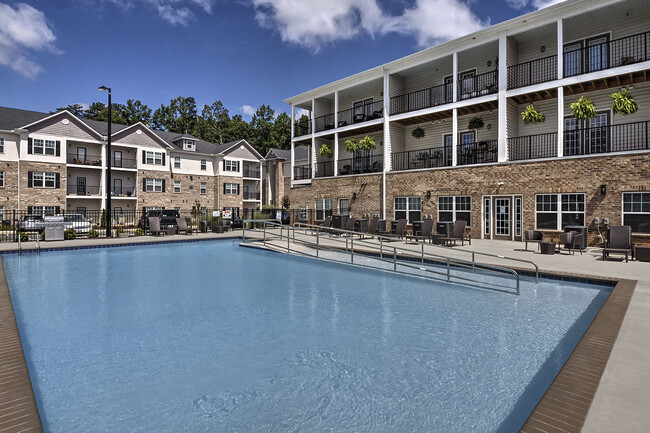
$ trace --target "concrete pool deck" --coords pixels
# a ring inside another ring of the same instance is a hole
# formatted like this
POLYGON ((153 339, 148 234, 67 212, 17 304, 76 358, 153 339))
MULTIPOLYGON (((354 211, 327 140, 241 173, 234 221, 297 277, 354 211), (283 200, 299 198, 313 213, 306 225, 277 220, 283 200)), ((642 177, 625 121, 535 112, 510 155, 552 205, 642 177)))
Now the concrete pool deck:
MULTIPOLYGON (((450 248, 426 245, 426 251, 466 259, 468 255, 465 251, 473 251, 532 260, 539 266, 541 271, 566 273, 617 279, 636 280, 637 284, 622 324, 584 424, 582 431, 595 433, 616 431, 635 432, 645 432, 650 424, 650 413, 647 409, 647 403, 650 399, 650 348, 648 341, 650 329, 650 263, 609 261, 603 263, 599 249, 590 250, 584 254, 547 256, 532 252, 522 252, 523 242, 472 240, 472 246, 450 248)), ((17 394, 19 390, 25 391, 25 378, 30 381, 20 346, 20 356, 23 367, 19 367, 14 371, 22 373, 22 379, 13 377, 3 380, 0 372, 0 432, 19 431, 41 431, 40 420, 31 394, 32 403, 26 402, 24 396, 17 394)), ((190 241, 241 237, 241 230, 222 234, 202 234, 187 236, 152 237, 148 236, 112 239, 86 239, 41 243, 41 249, 58 248, 77 248, 126 244, 190 241)), ((0 295, 0 346, 4 351, 20 343, 7 291, 5 296, 0 295), (13 320, 15 331, 11 331, 9 312, 13 320)), ((386 247, 393 245, 419 251, 421 246, 394 241, 386 247)), ((17 251, 17 243, 0 244, 0 251, 17 251)), ((496 258, 476 259, 481 262, 504 265, 504 260, 496 258)), ((526 431, 571 431, 549 427, 535 428, 526 431)), ((35 248, 35 243, 23 243, 23 249, 35 248)), ((518 263, 512 262, 513 267, 525 267, 518 263)), ((16 355, 9 360, 16 361, 16 355)))

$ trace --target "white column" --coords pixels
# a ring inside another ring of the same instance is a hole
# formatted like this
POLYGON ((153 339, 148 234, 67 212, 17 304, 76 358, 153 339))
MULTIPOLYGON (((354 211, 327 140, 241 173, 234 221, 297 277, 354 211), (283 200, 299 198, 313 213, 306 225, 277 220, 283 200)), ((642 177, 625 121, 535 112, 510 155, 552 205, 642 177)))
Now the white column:
POLYGON ((291 148, 290 165, 290 172, 291 184, 293 187, 294 177, 294 171, 295 151, 295 144, 292 140, 291 144, 291 148))
POLYGON ((334 176, 338 176, 338 172, 339 150, 339 135, 337 131, 334 136, 333 151, 333 160, 334 158, 333 164, 334 176))
POLYGON ((458 136, 458 117, 457 108, 452 109, 452 166, 457 166, 457 158, 458 136))
POLYGON ((263 202, 263 181, 264 177, 263 168, 263 164, 261 160, 259 164, 260 170, 260 177, 258 183, 260 197, 259 202, 260 206, 260 210, 263 202))
POLYGON ((311 171, 311 175, 312 179, 315 178, 316 158, 316 152, 317 152, 315 143, 315 139, 312 135, 311 142, 311 171))
POLYGON ((452 65, 453 82, 452 87, 453 97, 453 101, 456 102, 457 101, 458 87, 458 52, 454 52, 453 55, 452 59, 453 59, 452 65))
POLYGON ((563 86, 557 87, 558 115, 557 142, 557 157, 563 157, 564 131, 564 91, 563 86))
POLYGON ((315 109, 315 98, 312 98, 312 108, 311 123, 312 123, 311 127, 311 131, 312 135, 314 134, 315 130, 316 123, 315 114, 316 114, 315 109))
POLYGON ((339 97, 339 91, 335 91, 334 106, 334 127, 338 129, 338 125, 339 97))
POLYGON ((391 152, 390 121, 390 76, 389 71, 384 70, 383 111, 384 116, 383 133, 383 150, 384 156, 383 160, 382 183, 382 219, 386 219, 387 195, 387 177, 386 173, 391 169, 391 152))
POLYGON ((557 68, 558 66, 557 75, 558 80, 563 78, 563 62, 564 58, 563 53, 563 20, 559 19, 557 22, 557 68))
POLYGON ((505 31, 499 35, 499 55, 498 78, 498 155, 497 153, 498 162, 503 162, 507 160, 507 100, 506 96, 507 88, 507 35, 505 31))
POLYGON ((293 103, 291 105, 291 124, 290 129, 291 127, 290 133, 291 135, 290 136, 292 140, 295 135, 295 107, 293 103))
POLYGON ((110 168, 110 162, 107 158, 107 142, 104 142, 101 149, 101 159, 104 163, 100 166, 102 167, 101 172, 101 178, 100 182, 101 188, 100 187, 102 200, 101 203, 101 209, 106 209, 106 200, 107 188, 111 187, 106 185, 106 162, 108 162, 110 168))

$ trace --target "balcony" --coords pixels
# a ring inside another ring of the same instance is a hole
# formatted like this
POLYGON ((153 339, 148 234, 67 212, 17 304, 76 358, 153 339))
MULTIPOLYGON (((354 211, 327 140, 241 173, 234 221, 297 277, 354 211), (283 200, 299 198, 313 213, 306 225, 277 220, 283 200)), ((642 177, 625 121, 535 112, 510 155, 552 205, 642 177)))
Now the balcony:
POLYGON ((508 89, 513 89, 532 85, 544 82, 552 81, 557 79, 557 55, 554 55, 515 65, 508 67, 508 89))
POLYGON ((116 168, 132 169, 136 169, 137 167, 137 160, 135 159, 115 158, 111 158, 111 167, 116 168))
POLYGON ((95 196, 100 195, 100 186, 73 184, 69 183, 67 186, 67 195, 72 196, 70 195, 85 196, 95 196))
POLYGON ((557 156, 557 132, 542 134, 508 138, 508 152, 509 160, 513 161, 533 159, 549 158, 557 156))
POLYGON ((343 127, 349 125, 363 123, 372 120, 383 118, 383 100, 362 105, 338 112, 338 123, 337 127, 343 127))
POLYGON ((487 141, 481 141, 470 143, 458 144, 457 165, 468 165, 498 162, 498 144, 497 140, 491 140, 487 141))
POLYGON ((392 153, 391 157, 392 161, 391 166, 393 171, 399 171, 415 169, 442 167, 447 167, 452 165, 452 152, 450 147, 434 147, 436 148, 422 149, 392 153))
POLYGON ((491 71, 489 72, 460 79, 458 83, 458 100, 464 100, 486 95, 496 93, 498 90, 498 82, 497 71, 491 71))
POLYGON ((317 117, 315 119, 315 132, 322 132, 322 131, 334 129, 335 125, 334 124, 335 119, 334 112, 326 115, 317 117))
POLYGON ((243 171, 243 177, 245 178, 249 178, 260 179, 261 177, 261 172, 259 171, 249 169, 248 170, 246 166, 244 166, 243 171))
POLYGON ((300 122, 296 122, 294 125, 294 137, 297 137, 306 135, 311 134, 311 120, 307 120, 300 122))
POLYGON ((75 153, 67 153, 67 163, 70 164, 92 166, 97 166, 101 167, 102 163, 101 156, 96 155, 84 154, 86 155, 75 153))
POLYGON ((317 162, 316 165, 316 170, 315 177, 330 177, 334 175, 334 162, 332 161, 324 161, 322 162, 317 162))
POLYGON ((294 180, 300 180, 311 179, 311 165, 308 164, 304 165, 294 166, 294 180))
POLYGON ((112 188, 111 192, 111 196, 114 198, 136 198, 137 194, 137 189, 134 185, 134 187, 126 187, 122 186, 124 187, 116 187, 112 188))
POLYGON ((391 109, 390 114, 392 115, 424 109, 453 102, 453 84, 443 84, 426 89, 415 91, 407 94, 396 96, 391 98, 390 103, 391 109))
POLYGON ((382 172, 383 168, 383 155, 374 155, 372 156, 362 156, 350 159, 343 159, 338 161, 339 174, 340 176, 349 175, 367 173, 373 173, 382 172))
POLYGON ((260 200, 260 193, 258 192, 245 192, 247 191, 243 192, 243 199, 246 200, 260 200))
POLYGON ((643 121, 639 122, 612 125, 571 130, 565 130, 564 135, 563 148, 564 156, 585 155, 627 151, 646 150, 650 149, 649 133, 650 129, 650 121, 643 121))

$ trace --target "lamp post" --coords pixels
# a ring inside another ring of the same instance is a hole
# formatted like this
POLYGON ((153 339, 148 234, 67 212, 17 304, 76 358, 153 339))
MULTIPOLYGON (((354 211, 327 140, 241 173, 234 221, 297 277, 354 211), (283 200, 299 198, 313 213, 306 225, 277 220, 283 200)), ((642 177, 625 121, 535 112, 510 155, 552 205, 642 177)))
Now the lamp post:
POLYGON ((97 89, 100 91, 108 91, 108 125, 107 138, 106 177, 107 190, 106 195, 106 206, 107 210, 106 219, 106 237, 112 237, 111 210, 111 162, 110 164, 111 156, 111 129, 112 117, 111 88, 102 85, 97 89))

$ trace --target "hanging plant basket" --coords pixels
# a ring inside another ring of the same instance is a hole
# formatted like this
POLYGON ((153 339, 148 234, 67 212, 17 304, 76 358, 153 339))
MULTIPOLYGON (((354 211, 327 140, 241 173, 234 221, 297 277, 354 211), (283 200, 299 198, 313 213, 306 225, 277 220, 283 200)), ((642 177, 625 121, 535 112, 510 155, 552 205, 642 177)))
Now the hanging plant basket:
POLYGON ((477 116, 470 119, 468 125, 468 129, 479 129, 483 128, 484 124, 482 117, 477 116))
POLYGON ((351 138, 353 139, 347 139, 345 143, 346 147, 346 151, 354 154, 355 153, 359 150, 359 144, 356 139, 351 138))
POLYGON ((595 118, 597 113, 595 106, 591 100, 582 96, 575 102, 570 105, 573 114, 577 119, 582 120, 586 120, 590 119, 595 118))
POLYGON ((333 157, 333 153, 332 149, 325 144, 322 144, 319 150, 319 154, 324 157, 328 158, 332 158, 333 157))
POLYGON ((376 149, 376 144, 373 138, 369 136, 365 136, 362 140, 359 141, 359 150, 371 151, 376 149))
POLYGON ((614 114, 619 114, 626 115, 634 113, 638 110, 639 105, 627 89, 624 89, 619 92, 617 92, 609 96, 613 99, 612 105, 612 109, 614 114))
POLYGON ((419 127, 416 127, 412 132, 412 136, 417 139, 420 139, 424 137, 425 136, 425 132, 423 128, 419 127))
POLYGON ((541 113, 531 104, 531 105, 526 106, 525 110, 522 113, 521 117, 525 124, 536 124, 541 123, 545 121, 545 116, 541 113))

